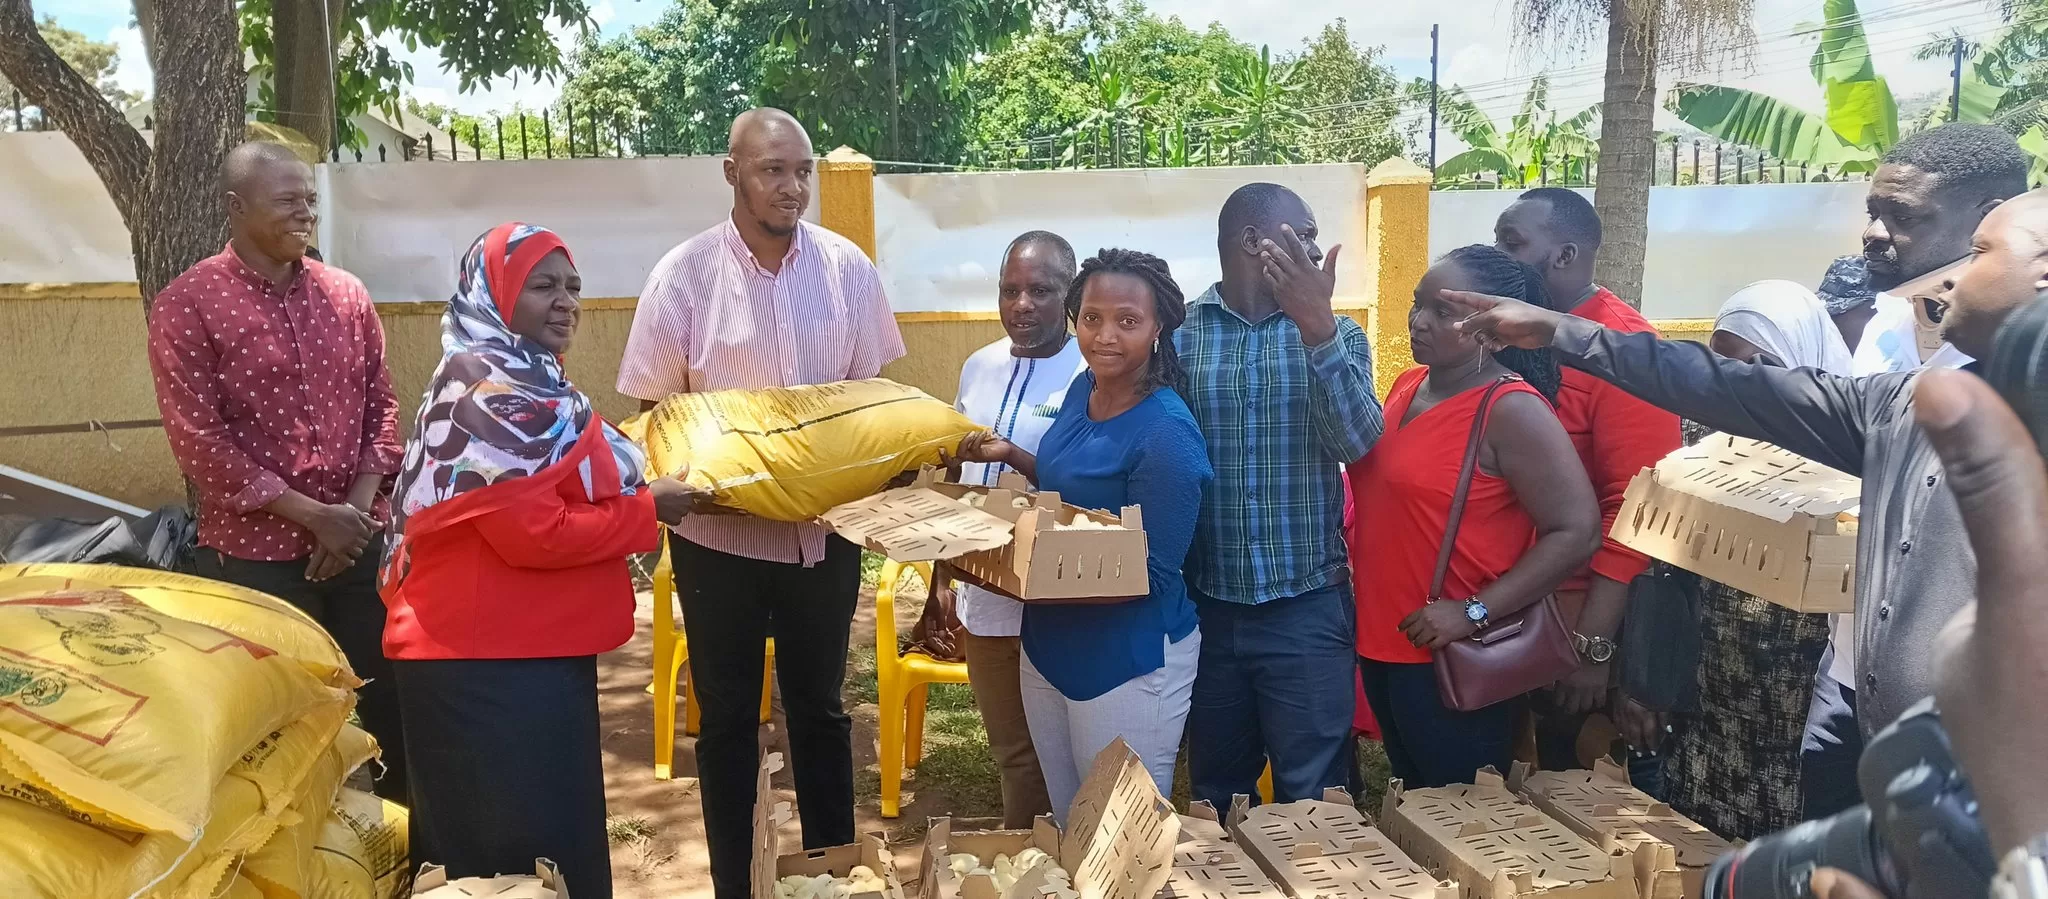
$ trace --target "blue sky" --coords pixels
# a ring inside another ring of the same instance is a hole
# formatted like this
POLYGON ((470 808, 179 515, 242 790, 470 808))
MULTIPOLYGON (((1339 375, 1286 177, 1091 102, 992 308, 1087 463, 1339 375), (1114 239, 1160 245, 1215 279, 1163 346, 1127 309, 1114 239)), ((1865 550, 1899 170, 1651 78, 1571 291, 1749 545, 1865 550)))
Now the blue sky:
MULTIPOLYGON (((1501 119, 1515 111, 1529 75, 1543 70, 1552 73, 1552 108, 1572 112, 1599 100, 1603 58, 1597 45, 1584 52, 1553 55, 1514 47, 1511 0, 1338 0, 1317 4, 1271 0, 1149 0, 1148 6, 1163 15, 1176 15, 1197 28, 1218 21, 1240 39, 1281 49, 1294 47, 1332 18, 1346 17, 1356 41, 1386 46, 1389 61, 1404 77, 1428 74, 1430 24, 1442 22, 1442 76, 1445 84, 1465 84, 1482 108, 1501 119)), ((1975 36, 1991 32, 1998 22, 1986 0, 1865 0, 1861 4, 1878 58, 1878 67, 1901 97, 1947 87, 1948 63, 1912 61, 1911 50, 1932 35, 1955 27, 1975 36)), ((1821 0, 1755 0, 1758 49, 1748 65, 1691 73, 1694 79, 1740 84, 1817 110, 1821 98, 1805 66, 1814 41, 1792 34, 1797 25, 1819 19, 1821 0)), ((34 0, 34 9, 94 38, 113 40, 122 47, 121 81, 127 89, 149 91, 149 74, 127 0, 34 0)), ((558 89, 550 83, 500 81, 480 94, 457 95, 455 77, 442 72, 431 49, 405 55, 416 69, 415 97, 476 112, 507 108, 516 102, 532 106, 552 101, 558 89)), ((591 16, 603 34, 613 34, 653 21, 667 6, 666 0, 598 0, 591 16)))

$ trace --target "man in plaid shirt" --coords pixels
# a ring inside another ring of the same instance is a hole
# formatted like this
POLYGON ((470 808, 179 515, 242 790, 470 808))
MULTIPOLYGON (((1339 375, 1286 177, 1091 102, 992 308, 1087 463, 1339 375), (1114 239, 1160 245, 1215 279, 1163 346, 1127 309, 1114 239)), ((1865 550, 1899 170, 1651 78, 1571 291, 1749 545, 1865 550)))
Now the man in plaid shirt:
POLYGON ((1383 431, 1382 409, 1372 389, 1370 346, 1360 325, 1332 309, 1338 247, 1320 251, 1314 214, 1299 196, 1278 184, 1253 183, 1236 190, 1218 216, 1222 279, 1192 303, 1176 344, 1189 376, 1188 402, 1204 434, 1217 477, 1207 492, 1185 574, 1200 615, 1203 644, 1188 724, 1193 797, 1226 807, 1234 794, 1252 794, 1263 765, 1271 760, 1275 801, 1308 799, 1347 781, 1355 693, 1354 608, 1343 532, 1343 466, 1365 455, 1383 431))

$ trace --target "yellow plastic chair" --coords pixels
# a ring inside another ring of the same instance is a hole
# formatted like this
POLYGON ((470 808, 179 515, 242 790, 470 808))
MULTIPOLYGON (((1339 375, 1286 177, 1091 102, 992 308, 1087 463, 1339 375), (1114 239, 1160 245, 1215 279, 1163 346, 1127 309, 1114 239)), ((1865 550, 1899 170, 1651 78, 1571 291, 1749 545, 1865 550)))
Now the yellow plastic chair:
MULTIPOLYGON (((676 696, 679 679, 684 685, 683 701, 686 734, 698 734, 701 711, 695 696, 693 679, 684 681, 680 676, 689 655, 685 633, 676 616, 674 580, 669 552, 665 541, 653 577, 653 633, 654 643, 653 678, 648 690, 655 696, 655 777, 660 780, 670 780, 676 732, 676 696)), ((766 642, 760 714, 760 722, 765 723, 771 719, 775 646, 771 636, 766 642)))
POLYGON ((931 563, 902 564, 888 560, 882 568, 876 595, 876 660, 880 713, 881 816, 894 819, 900 812, 900 786, 905 768, 915 768, 920 763, 928 687, 931 683, 965 684, 970 681, 965 663, 939 661, 920 651, 898 653, 895 608, 896 590, 906 568, 917 572, 928 586, 934 582, 931 563))

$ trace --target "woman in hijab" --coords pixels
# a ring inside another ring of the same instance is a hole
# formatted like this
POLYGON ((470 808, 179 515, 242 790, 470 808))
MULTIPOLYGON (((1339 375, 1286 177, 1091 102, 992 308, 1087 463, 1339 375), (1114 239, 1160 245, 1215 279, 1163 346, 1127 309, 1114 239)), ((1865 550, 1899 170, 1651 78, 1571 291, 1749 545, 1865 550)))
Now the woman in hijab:
POLYGON ((632 634, 634 601, 627 556, 659 550, 658 522, 676 523, 702 496, 672 478, 646 482, 642 451, 594 411, 588 398, 566 379, 561 364, 577 329, 581 281, 566 247, 553 231, 511 222, 481 236, 463 257, 459 284, 443 320, 443 358, 428 386, 394 492, 394 513, 379 586, 387 608, 385 654, 392 659, 407 735, 413 860, 445 865, 457 878, 529 871, 538 856, 556 861, 572 896, 608 899, 611 889, 596 699, 596 655, 622 645, 632 634))
MULTIPOLYGON (((1800 750, 1814 677, 1828 638, 1827 616, 1796 612, 1702 577, 1701 651, 1694 708, 1673 715, 1673 736, 1664 774, 1665 799, 1675 808, 1723 837, 1748 840, 1789 827, 1801 821, 1800 750)), ((1849 375, 1850 353, 1824 304, 1805 288, 1788 280, 1752 283, 1731 297, 1720 310, 1708 345, 1718 354, 1750 364, 1817 368, 1836 374, 1849 375)), ((1685 443, 1692 445, 1710 433, 1705 427, 1684 421, 1685 443)))

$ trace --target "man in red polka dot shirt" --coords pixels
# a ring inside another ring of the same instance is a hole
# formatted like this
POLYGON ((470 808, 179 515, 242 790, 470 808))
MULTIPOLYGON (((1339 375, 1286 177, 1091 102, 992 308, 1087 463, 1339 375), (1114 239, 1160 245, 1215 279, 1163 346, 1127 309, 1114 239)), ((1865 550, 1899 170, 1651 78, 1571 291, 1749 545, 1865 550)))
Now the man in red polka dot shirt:
POLYGON ((221 173, 232 238, 223 252, 196 264, 161 291, 151 306, 149 348, 156 395, 174 457, 199 498, 198 573, 281 597, 309 613, 334 636, 359 676, 371 682, 361 692, 359 710, 365 726, 387 750, 379 794, 404 800, 403 738, 388 664, 381 651, 384 609, 375 584, 388 508, 384 484, 401 466, 396 400, 384 360, 385 342, 380 322, 359 279, 306 257, 316 218, 317 197, 311 168, 278 144, 250 143, 234 149, 221 173))

